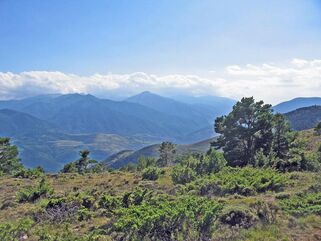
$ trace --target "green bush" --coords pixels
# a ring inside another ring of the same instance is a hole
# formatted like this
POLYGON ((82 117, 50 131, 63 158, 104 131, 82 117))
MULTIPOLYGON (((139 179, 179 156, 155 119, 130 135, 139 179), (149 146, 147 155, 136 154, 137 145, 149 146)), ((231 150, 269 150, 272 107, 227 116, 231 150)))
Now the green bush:
POLYGON ((211 235, 214 222, 217 220, 218 214, 222 208, 222 205, 213 200, 197 197, 188 196, 186 197, 182 197, 176 200, 170 200, 168 197, 155 199, 149 202, 145 202, 137 206, 131 206, 128 208, 122 208, 116 211, 117 219, 113 224, 110 232, 114 231, 123 233, 122 237, 117 237, 123 240, 178 240, 178 236, 184 238, 188 237, 192 237, 196 240, 202 238, 202 240, 211 235))
POLYGON ((120 198, 106 194, 102 196, 99 201, 98 204, 100 208, 106 209, 110 212, 112 212, 116 209, 120 207, 121 207, 121 202, 120 198))
POLYGON ((86 208, 80 208, 77 213, 78 215, 78 220, 81 221, 86 221, 92 218, 93 214, 94 213, 86 208))
POLYGON ((172 179, 175 184, 184 184, 189 183, 194 180, 195 180, 197 176, 207 175, 212 173, 216 173, 223 169, 226 165, 226 161, 224 158, 223 153, 218 152, 211 148, 206 155, 200 155, 197 157, 194 155, 189 155, 186 157, 178 164, 173 168, 172 175, 172 179))
POLYGON ((288 213, 289 213, 295 216, 302 216, 312 214, 321 215, 321 193, 301 193, 303 194, 298 194, 291 197, 287 199, 283 199, 279 200, 281 208, 288 213))
POLYGON ((49 195, 53 193, 53 189, 43 177, 36 187, 28 187, 23 189, 18 192, 17 196, 18 202, 33 202, 40 198, 41 197, 49 195))
POLYGON ((239 207, 231 207, 227 209, 223 211, 223 212, 220 216, 220 222, 225 225, 232 226, 230 227, 244 228, 246 229, 252 227, 258 221, 255 214, 254 214, 248 209, 243 208, 239 207))
POLYGON ((196 179, 196 172, 191 168, 186 166, 180 165, 176 165, 173 169, 171 176, 174 183, 177 184, 185 184, 190 182, 196 179))
POLYGON ((45 172, 43 168, 39 166, 38 167, 29 169, 22 169, 14 175, 15 177, 28 178, 38 178, 43 176, 45 172))
POLYGON ((161 172, 160 168, 156 167, 148 167, 143 170, 142 177, 145 180, 157 180, 159 177, 161 172))
POLYGON ((270 169, 262 169, 254 168, 250 167, 238 168, 227 167, 218 173, 205 177, 200 178, 193 182, 187 186, 187 190, 192 190, 196 188, 201 195, 216 195, 223 196, 227 194, 238 194, 246 196, 268 191, 281 191, 285 184, 287 179, 286 176, 281 174, 274 170, 270 169))
POLYGON ((28 238, 29 232, 33 224, 33 221, 28 218, 26 219, 19 220, 15 222, 0 223, 0 240, 3 241, 15 241, 22 240, 23 237, 28 238))

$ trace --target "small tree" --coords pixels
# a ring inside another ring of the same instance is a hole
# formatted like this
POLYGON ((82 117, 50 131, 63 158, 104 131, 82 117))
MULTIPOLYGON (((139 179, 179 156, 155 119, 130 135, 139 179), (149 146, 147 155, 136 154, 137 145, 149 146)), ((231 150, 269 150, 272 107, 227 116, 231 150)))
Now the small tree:
POLYGON ((87 172, 90 171, 90 164, 94 164, 98 162, 89 158, 90 151, 89 150, 83 150, 79 152, 81 158, 73 162, 69 163, 66 164, 61 171, 63 173, 78 173, 82 174, 87 172))
POLYGON ((17 173, 24 169, 23 165, 21 163, 19 158, 18 157, 18 150, 16 146, 10 144, 10 138, 0 138, 0 175, 1 173, 9 175, 13 175, 17 173))
POLYGON ((141 171, 146 168, 156 166, 156 159, 153 157, 149 157, 141 156, 138 161, 137 166, 137 170, 140 171, 141 171))
POLYGON ((162 142, 160 146, 159 151, 160 156, 158 161, 158 165, 161 166, 166 166, 172 164, 175 160, 176 149, 176 145, 170 142, 162 142))
POLYGON ((315 128, 314 129, 314 130, 317 135, 321 135, 321 122, 319 122, 315 128))
POLYGON ((291 143, 293 143, 296 137, 296 133, 292 131, 291 131, 289 123, 284 115, 280 114, 276 114, 273 118, 273 139, 272 150, 275 154, 276 157, 281 158, 285 158, 288 154, 290 147, 291 143))
POLYGON ((79 153, 81 157, 78 161, 76 161, 75 165, 78 171, 78 173, 84 173, 87 169, 90 162, 90 158, 89 157, 90 151, 88 150, 81 150, 79 153))

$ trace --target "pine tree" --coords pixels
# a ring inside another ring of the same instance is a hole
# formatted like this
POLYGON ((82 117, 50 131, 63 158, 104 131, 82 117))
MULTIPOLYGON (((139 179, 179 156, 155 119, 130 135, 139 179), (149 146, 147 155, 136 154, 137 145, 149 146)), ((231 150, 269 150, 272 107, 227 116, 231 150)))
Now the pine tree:
POLYGON ((164 142, 162 143, 161 144, 159 150, 160 157, 158 161, 158 165, 161 166, 166 166, 173 163, 175 160, 176 149, 176 145, 170 142, 164 142))
POLYGON ((12 175, 20 171, 24 168, 20 161, 18 157, 18 150, 16 146, 10 144, 10 138, 0 138, 0 174, 3 173, 3 174, 12 175))

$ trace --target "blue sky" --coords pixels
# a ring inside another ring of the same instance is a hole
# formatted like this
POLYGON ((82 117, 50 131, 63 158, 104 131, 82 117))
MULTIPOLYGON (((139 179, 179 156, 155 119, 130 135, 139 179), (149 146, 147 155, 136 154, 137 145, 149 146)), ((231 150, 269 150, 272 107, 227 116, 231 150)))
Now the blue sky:
POLYGON ((269 1, 239 0, 158 0, 57 0, 53 1, 33 0, 24 1, 14 0, 0 0, 0 70, 17 72, 32 70, 55 70, 83 74, 115 72, 122 73, 141 71, 156 73, 193 73, 232 64, 275 62, 297 57, 311 59, 319 57, 321 53, 321 0, 275 0, 269 1))
MULTIPOLYGON (((261 65, 267 63, 272 63, 277 65, 288 64, 296 58, 311 61, 321 58, 321 0, 193 0, 57 0, 53 1, 35 0, 0 0, 0 72, 18 74, 24 71, 58 71, 62 73, 84 76, 113 73, 128 74, 139 72, 163 76, 172 75, 196 75, 211 79, 224 78, 225 76, 212 76, 213 71, 223 71, 229 66, 261 65)), ((236 93, 225 93, 229 96, 238 97, 236 93)))

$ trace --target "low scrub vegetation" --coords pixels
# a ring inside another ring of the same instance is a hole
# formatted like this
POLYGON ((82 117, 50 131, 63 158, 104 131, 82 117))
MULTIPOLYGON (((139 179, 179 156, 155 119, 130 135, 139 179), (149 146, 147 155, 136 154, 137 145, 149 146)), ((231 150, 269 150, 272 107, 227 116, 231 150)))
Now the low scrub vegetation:
POLYGON ((40 198, 40 197, 44 197, 49 195, 53 193, 53 189, 52 188, 47 182, 45 178, 42 178, 37 186, 33 187, 28 187, 20 190, 17 195, 17 200, 20 202, 33 202, 40 198))
POLYGON ((201 195, 206 195, 221 196, 234 194, 238 194, 246 196, 253 195, 264 192, 269 191, 275 191, 277 192, 282 190, 286 183, 287 178, 283 175, 274 170, 270 169, 261 169, 249 167, 239 168, 226 167, 221 171, 215 174, 210 175, 203 178, 198 179, 192 183, 187 186, 187 190, 195 190, 201 195))
POLYGON ((136 241, 167 241, 278 240, 320 240, 321 212, 321 180, 320 175, 321 157, 320 138, 314 130, 298 133, 291 130, 285 118, 281 115, 273 113, 271 106, 260 102, 255 102, 253 98, 244 98, 234 106, 232 113, 215 120, 215 130, 222 135, 212 143, 207 152, 180 156, 174 143, 165 142, 160 145, 159 158, 141 157, 137 163, 132 163, 118 170, 111 170, 90 158, 88 149, 81 151, 79 159, 65 165, 59 174, 46 174, 42 168, 27 169, 23 167, 18 157, 17 148, 11 144, 8 138, 0 138, 0 241, 21 240, 58 241, 99 241, 103 240, 136 241))
POLYGON ((280 200, 280 204, 283 210, 291 214, 299 217, 300 216, 304 216, 312 214, 319 215, 321 215, 321 192, 317 192, 319 193, 303 193, 294 195, 288 198, 283 198, 285 199, 280 200))

